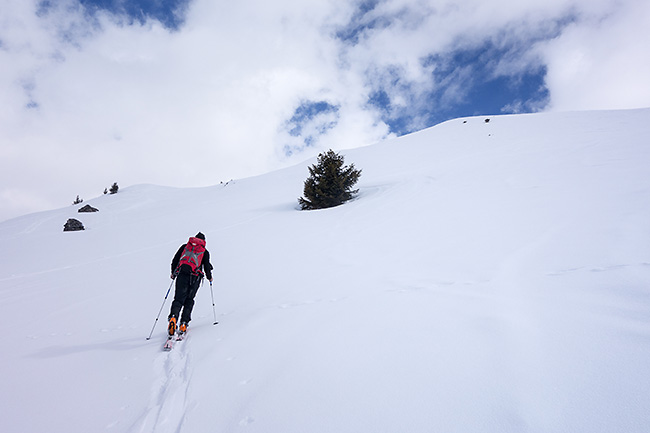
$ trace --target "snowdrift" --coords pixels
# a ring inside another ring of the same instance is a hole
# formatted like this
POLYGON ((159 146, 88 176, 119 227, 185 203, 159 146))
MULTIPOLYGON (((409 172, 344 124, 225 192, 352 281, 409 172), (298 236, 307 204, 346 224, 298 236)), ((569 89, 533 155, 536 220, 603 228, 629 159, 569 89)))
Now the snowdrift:
POLYGON ((141 185, 87 201, 100 212, 78 215, 74 207, 28 215, 0 223, 0 301, 6 317, 1 360, 0 432, 261 432, 266 433, 423 432, 647 432, 650 425, 650 179, 650 109, 625 111, 562 113, 456 119, 411 135, 342 153, 362 171, 357 199, 341 207, 304 213, 296 210, 308 164, 208 188, 178 189, 141 185), (214 293, 219 324, 214 327, 209 285, 200 288, 188 338, 168 353, 161 352, 165 323, 159 323, 151 341, 145 341, 169 286, 170 260, 178 247, 198 231, 205 233, 215 269, 214 293), (87 230, 65 234, 61 227, 70 217, 81 219, 87 230))

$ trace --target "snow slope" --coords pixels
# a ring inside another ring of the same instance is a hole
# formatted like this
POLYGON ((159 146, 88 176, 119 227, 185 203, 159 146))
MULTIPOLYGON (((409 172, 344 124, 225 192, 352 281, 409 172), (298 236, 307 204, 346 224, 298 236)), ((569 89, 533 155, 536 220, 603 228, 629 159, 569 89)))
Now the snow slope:
POLYGON ((97 214, 78 214, 75 207, 23 216, 0 224, 0 298, 7 330, 0 359, 0 432, 172 432, 349 433, 368 432, 647 432, 650 428, 650 142, 650 109, 626 111, 561 113, 457 119, 405 137, 345 152, 346 160, 363 170, 358 199, 338 208, 307 212, 296 211, 308 164, 208 188, 178 189, 141 185, 85 202, 101 209, 97 214), (145 341, 170 284, 169 265, 176 248, 198 231, 205 232, 215 268, 214 294, 219 325, 214 326, 209 284, 200 289, 189 336, 170 353, 161 352, 165 323, 159 322, 151 341, 145 341), (62 226, 69 217, 78 217, 87 226, 84 232, 62 233, 62 226))

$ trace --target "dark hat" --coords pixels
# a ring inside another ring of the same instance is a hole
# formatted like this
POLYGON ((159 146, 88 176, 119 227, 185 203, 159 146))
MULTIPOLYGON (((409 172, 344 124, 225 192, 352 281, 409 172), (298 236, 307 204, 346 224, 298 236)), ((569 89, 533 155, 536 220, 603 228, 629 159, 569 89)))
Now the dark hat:
POLYGON ((199 232, 195 237, 200 239, 205 240, 205 235, 203 233, 199 232))

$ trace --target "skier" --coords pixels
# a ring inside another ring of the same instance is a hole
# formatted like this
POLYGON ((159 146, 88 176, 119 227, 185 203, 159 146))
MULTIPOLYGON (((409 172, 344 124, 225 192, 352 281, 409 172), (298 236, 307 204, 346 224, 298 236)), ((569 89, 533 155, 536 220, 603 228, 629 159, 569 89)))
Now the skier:
POLYGON ((176 279, 175 294, 168 319, 169 323, 168 330, 170 337, 174 335, 176 331, 178 318, 181 311, 179 332, 183 333, 187 331, 187 326, 191 318, 191 314, 194 304, 194 300, 205 272, 205 275, 211 283, 213 280, 209 253, 205 248, 206 243, 204 234, 200 232, 194 237, 190 237, 188 242, 180 247, 172 260, 171 267, 172 272, 171 278, 176 279))

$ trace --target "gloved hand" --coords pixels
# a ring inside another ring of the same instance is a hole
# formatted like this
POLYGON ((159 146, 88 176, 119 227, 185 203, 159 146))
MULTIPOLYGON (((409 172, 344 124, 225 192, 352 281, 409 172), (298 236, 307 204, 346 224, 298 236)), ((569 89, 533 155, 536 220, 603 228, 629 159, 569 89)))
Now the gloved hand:
POLYGON ((175 274, 171 274, 171 279, 174 280, 176 276, 175 274))

